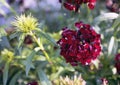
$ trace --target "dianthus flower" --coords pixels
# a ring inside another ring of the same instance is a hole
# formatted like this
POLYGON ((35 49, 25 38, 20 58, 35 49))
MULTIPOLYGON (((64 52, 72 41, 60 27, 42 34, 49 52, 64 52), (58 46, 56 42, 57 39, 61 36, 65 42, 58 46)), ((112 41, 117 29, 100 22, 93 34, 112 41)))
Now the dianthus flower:
POLYGON ((83 3, 86 4, 87 4, 87 5, 90 9, 94 9, 96 2, 96 0, 59 0, 60 3, 63 3, 63 6, 67 9, 71 11, 76 11, 77 12, 79 8, 83 3))
POLYGON ((116 55, 115 60, 115 66, 117 70, 117 73, 120 74, 120 53, 116 55))
POLYGON ((78 65, 78 61, 79 62, 84 65, 89 65, 87 64, 91 63, 92 60, 95 60, 100 53, 101 52, 100 39, 100 34, 97 34, 93 28, 90 25, 86 24, 82 23, 84 22, 76 22, 75 25, 77 28, 77 30, 74 30, 68 29, 66 26, 63 30, 62 34, 62 38, 57 42, 60 46, 61 51, 60 53, 66 60, 67 63, 68 61, 71 65, 75 66, 78 65))

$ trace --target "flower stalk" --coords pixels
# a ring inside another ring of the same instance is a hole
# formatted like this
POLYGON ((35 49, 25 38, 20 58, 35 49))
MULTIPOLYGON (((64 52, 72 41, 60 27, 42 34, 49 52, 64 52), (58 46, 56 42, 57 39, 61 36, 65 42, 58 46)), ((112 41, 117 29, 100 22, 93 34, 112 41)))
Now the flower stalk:
POLYGON ((35 41, 38 45, 41 50, 45 56, 47 60, 51 65, 52 63, 52 62, 49 56, 45 50, 44 49, 43 45, 40 41, 39 38, 37 38, 33 32, 35 30, 37 30, 35 29, 39 26, 38 25, 37 19, 32 16, 31 15, 31 14, 27 16, 26 15, 16 16, 15 20, 16 19, 13 23, 12 21, 13 26, 17 27, 19 29, 15 29, 19 32, 25 33, 32 36, 35 41))
POLYGON ((41 50, 45 56, 47 60, 51 65, 52 63, 52 62, 49 56, 45 50, 44 49, 43 45, 35 35, 31 30, 30 34, 38 45, 41 50))

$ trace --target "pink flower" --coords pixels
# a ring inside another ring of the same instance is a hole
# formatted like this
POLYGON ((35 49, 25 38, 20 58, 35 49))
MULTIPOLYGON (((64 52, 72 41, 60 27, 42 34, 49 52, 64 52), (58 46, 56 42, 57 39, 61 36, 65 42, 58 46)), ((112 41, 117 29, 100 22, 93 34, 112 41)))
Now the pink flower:
POLYGON ((77 30, 71 30, 66 27, 64 29, 62 33, 62 38, 57 42, 60 46, 61 51, 60 53, 66 60, 67 63, 68 61, 71 65, 75 66, 78 65, 78 61, 79 62, 84 65, 86 65, 90 63, 91 63, 91 61, 96 59, 100 53, 101 52, 100 39, 100 35, 96 33, 94 29, 92 29, 92 27, 90 25, 82 23, 83 22, 76 22, 75 25, 77 28, 77 30))

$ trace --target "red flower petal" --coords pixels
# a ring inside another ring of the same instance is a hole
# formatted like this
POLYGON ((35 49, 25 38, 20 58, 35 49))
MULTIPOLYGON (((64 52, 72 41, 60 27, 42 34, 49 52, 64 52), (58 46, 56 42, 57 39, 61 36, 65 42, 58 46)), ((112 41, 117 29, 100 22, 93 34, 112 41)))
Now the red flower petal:
POLYGON ((68 3, 64 3, 64 7, 69 10, 71 11, 74 10, 75 11, 76 10, 76 6, 73 5, 68 3))
POLYGON ((76 21, 75 26, 79 29, 74 31, 74 30, 67 29, 67 28, 63 30, 62 34, 62 38, 57 42, 60 46, 61 51, 60 53, 66 60, 67 63, 68 61, 71 65, 76 66, 79 62, 84 65, 89 65, 87 64, 91 63, 91 61, 97 58, 101 51, 100 40, 100 35, 95 32, 94 29, 93 30, 89 24, 85 24, 82 22, 77 22, 76 21))

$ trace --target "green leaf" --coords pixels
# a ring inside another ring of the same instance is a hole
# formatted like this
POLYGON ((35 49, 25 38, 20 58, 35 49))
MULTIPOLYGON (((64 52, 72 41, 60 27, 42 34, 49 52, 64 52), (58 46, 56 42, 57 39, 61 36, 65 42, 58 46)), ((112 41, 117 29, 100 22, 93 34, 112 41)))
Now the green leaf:
POLYGON ((32 62, 32 60, 35 54, 35 51, 34 51, 28 56, 27 57, 26 61, 24 61, 24 64, 26 68, 25 70, 26 72, 26 76, 28 76, 28 74, 31 68, 34 68, 34 66, 32 62))
MULTIPOLYGON (((11 12, 16 15, 16 11, 13 9, 11 7, 6 1, 7 0, 0 0, 0 3, 2 3, 2 5, 8 8, 8 10, 9 8, 11 12)), ((3 12, 2 15, 6 16, 6 13, 3 12)))
POLYGON ((113 28, 113 29, 117 27, 120 23, 120 15, 114 22, 111 28, 113 28))
POLYGON ((47 77, 47 76, 42 69, 39 68, 37 71, 41 84, 42 85, 52 85, 52 84, 47 77))
POLYGON ((20 48, 20 47, 24 41, 26 34, 21 34, 19 38, 18 48, 20 48))
POLYGON ((97 26, 100 22, 108 20, 114 19, 118 18, 119 14, 115 13, 111 13, 113 12, 109 13, 105 13, 99 16, 94 19, 93 24, 96 25, 97 23, 97 26))
POLYGON ((21 75, 22 71, 20 71, 16 73, 11 80, 9 84, 10 85, 15 85, 16 82, 20 75, 21 75))
POLYGON ((10 40, 16 38, 14 37, 20 36, 21 33, 15 32, 13 33, 9 36, 10 40))
POLYGON ((112 51, 114 44, 115 40, 116 39, 112 36, 110 40, 110 42, 108 48, 108 54, 110 55, 112 51))
POLYGON ((36 34, 38 34, 38 35, 42 36, 48 40, 53 44, 57 46, 56 41, 47 33, 46 33, 39 29, 36 30, 40 32, 36 34))
POLYGON ((63 67, 59 67, 59 71, 58 69, 57 73, 53 73, 51 76, 52 81, 53 80, 59 77, 62 72, 64 72, 65 69, 63 67))
POLYGON ((0 44, 0 50, 2 50, 4 48, 11 48, 10 42, 9 41, 7 37, 5 36, 4 35, 1 39, 0 44))
POLYGON ((108 55, 114 54, 112 55, 116 54, 118 46, 118 43, 115 37, 113 36, 112 36, 109 43, 108 50, 108 55))
POLYGON ((68 66, 64 68, 68 71, 74 72, 75 70, 72 66, 68 67, 68 66))
POLYGON ((5 65, 5 67, 3 71, 3 85, 7 85, 8 75, 9 66, 9 62, 8 61, 5 65))
POLYGON ((0 28, 0 38, 7 35, 7 34, 3 28, 0 28))
POLYGON ((5 0, 1 0, 0 2, 8 8, 10 8, 10 6, 5 0))

